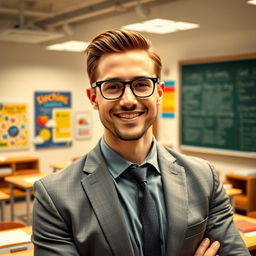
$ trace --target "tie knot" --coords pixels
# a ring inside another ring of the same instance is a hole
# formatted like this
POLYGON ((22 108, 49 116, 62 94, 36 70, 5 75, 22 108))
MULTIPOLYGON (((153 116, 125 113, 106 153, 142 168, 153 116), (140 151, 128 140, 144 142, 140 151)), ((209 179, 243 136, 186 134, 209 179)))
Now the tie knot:
POLYGON ((140 184, 148 182, 147 181, 147 166, 140 166, 133 165, 129 166, 127 170, 128 170, 129 174, 140 184))

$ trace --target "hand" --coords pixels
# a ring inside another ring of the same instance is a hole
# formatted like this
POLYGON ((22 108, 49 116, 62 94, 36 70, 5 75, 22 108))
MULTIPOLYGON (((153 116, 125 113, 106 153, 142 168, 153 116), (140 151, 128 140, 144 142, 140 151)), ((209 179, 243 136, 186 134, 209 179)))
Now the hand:
POLYGON ((209 238, 205 238, 201 243, 197 249, 197 250, 194 256, 215 256, 217 252, 220 247, 220 243, 217 241, 216 241, 211 244, 210 245, 210 240, 209 238))

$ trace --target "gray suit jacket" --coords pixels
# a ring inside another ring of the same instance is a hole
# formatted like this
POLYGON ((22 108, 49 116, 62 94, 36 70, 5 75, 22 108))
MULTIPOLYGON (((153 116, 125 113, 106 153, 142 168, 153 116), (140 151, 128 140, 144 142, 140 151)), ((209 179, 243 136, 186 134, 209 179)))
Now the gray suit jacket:
MULTIPOLYGON (((134 256, 133 251, 120 203, 114 184, 101 153, 99 144, 91 152, 62 171, 50 175, 35 183, 35 199, 33 209, 33 231, 32 240, 35 246, 35 256, 58 256, 62 255, 69 256, 134 256)), ((203 160, 182 155, 157 145, 159 163, 161 171, 168 218, 167 256, 186 256, 193 255, 198 245, 205 236, 221 242, 222 246, 219 255, 230 255, 244 256, 249 254, 232 221, 233 216, 229 201, 213 167, 203 160)))

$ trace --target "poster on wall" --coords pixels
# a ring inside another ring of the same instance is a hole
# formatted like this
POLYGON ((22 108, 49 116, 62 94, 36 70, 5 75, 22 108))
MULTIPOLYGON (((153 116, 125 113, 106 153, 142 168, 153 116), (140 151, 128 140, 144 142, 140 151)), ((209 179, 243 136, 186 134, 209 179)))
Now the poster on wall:
POLYGON ((78 140, 86 140, 91 138, 92 134, 92 113, 89 111, 83 111, 79 112, 76 112, 75 117, 75 138, 78 140))
POLYGON ((175 116, 175 81, 171 80, 166 80, 168 81, 164 81, 165 85, 165 88, 162 103, 162 117, 165 118, 174 118, 175 116))
POLYGON ((28 133, 29 135, 28 128, 28 109, 27 104, 13 103, 0 103, 0 151, 11 150, 17 150, 24 149, 28 148, 28 133))
POLYGON ((43 92, 35 92, 34 96, 35 108, 35 133, 34 144, 37 149, 43 148, 58 147, 67 147, 71 146, 72 142, 72 123, 71 100, 71 92, 63 92, 45 91, 43 92))

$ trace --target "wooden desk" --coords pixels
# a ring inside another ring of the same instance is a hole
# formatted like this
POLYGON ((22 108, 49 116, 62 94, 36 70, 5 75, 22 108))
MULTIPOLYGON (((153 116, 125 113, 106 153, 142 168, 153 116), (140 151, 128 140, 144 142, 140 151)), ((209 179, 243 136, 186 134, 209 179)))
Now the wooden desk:
POLYGON ((35 181, 41 178, 46 176, 48 174, 42 173, 37 173, 39 174, 23 175, 17 175, 5 177, 5 182, 9 183, 10 193, 10 205, 11 221, 14 221, 14 187, 17 187, 26 191, 26 218, 25 222, 29 225, 31 223, 30 216, 30 209, 31 193, 33 189, 33 185, 35 181))
POLYGON ((66 162, 64 163, 55 163, 48 165, 53 169, 53 173, 54 172, 61 170, 65 168, 73 162, 66 162))
MULTIPOLYGON (((21 175, 39 173, 39 159, 35 157, 29 156, 16 156, 12 157, 4 157, 0 159, 0 170, 2 170, 0 173, 0 183, 1 191, 5 193, 5 190, 8 190, 8 185, 4 180, 5 177, 13 175, 21 175)), ((15 196, 19 197, 20 195, 18 192, 15 196)), ((24 192, 23 195, 21 196, 24 196, 24 192)))
POLYGON ((5 221, 5 201, 10 199, 10 196, 4 193, 0 192, 0 196, 1 208, 1 221, 5 221))
POLYGON ((227 174, 226 177, 226 181, 231 184, 236 188, 242 189, 243 193, 240 195, 235 196, 235 208, 241 210, 246 211, 247 215, 250 211, 255 211, 256 209, 256 176, 244 176, 233 174, 227 174))
POLYGON ((242 190, 241 189, 233 188, 228 188, 230 189, 226 189, 226 192, 229 197, 234 197, 232 196, 238 195, 242 193, 242 190))
MULTIPOLYGON (((34 254, 34 249, 32 248, 29 249, 17 252, 7 253, 1 254, 1 256, 33 256, 34 254)), ((27 227, 16 229, 18 230, 22 230, 26 232, 27 234, 31 235, 32 233, 32 226, 27 226, 27 227)), ((6 231, 8 230, 3 230, 6 231)))
MULTIPOLYGON (((252 236, 248 237, 250 236, 245 236, 245 234, 241 233, 240 234, 246 245, 249 250, 251 251, 256 249, 256 235, 252 236)), ((252 222, 256 223, 256 219, 254 218, 243 216, 244 215, 235 214, 234 216, 234 220, 242 219, 247 220, 251 222, 252 222)))
POLYGON ((232 188, 228 188, 227 190, 226 188, 226 193, 230 199, 231 204, 235 212, 235 196, 238 195, 242 194, 242 189, 232 188))
POLYGON ((23 251, 11 253, 1 254, 1 256, 33 256, 34 254, 34 249, 28 249, 23 251))

